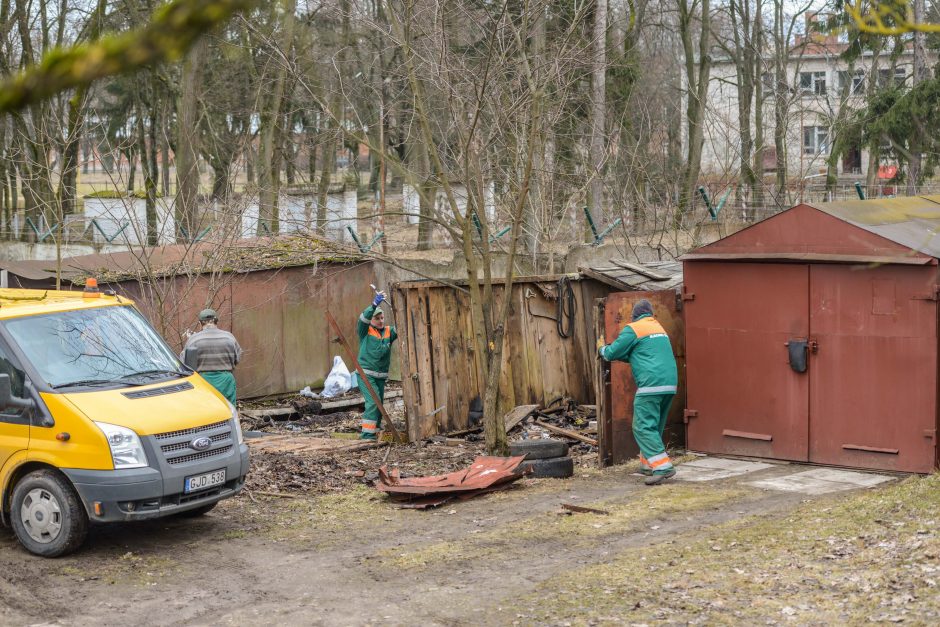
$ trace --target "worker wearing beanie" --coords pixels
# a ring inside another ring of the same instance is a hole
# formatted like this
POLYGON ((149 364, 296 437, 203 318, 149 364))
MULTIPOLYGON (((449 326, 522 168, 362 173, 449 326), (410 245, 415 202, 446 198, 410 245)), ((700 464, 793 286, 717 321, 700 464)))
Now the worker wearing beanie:
POLYGON ((231 333, 218 328, 219 316, 214 309, 203 309, 198 317, 202 330, 191 335, 187 340, 180 357, 185 364, 195 370, 223 395, 233 406, 236 402, 236 383, 233 372, 236 365, 240 362, 242 350, 238 342, 231 333))
POLYGON ((633 434, 640 449, 641 471, 648 476, 644 482, 648 485, 656 485, 675 475, 675 470, 666 451, 662 438, 671 404, 677 390, 678 377, 676 361, 669 338, 662 326, 653 316, 652 304, 644 298, 635 304, 632 314, 632 322, 624 327, 617 339, 607 346, 602 336, 597 343, 599 355, 607 361, 625 361, 630 363, 637 388, 634 402, 633 423, 633 434))
MULTIPOLYGON (((378 306, 386 299, 384 292, 378 291, 372 304, 363 311, 358 320, 357 329, 360 345, 358 357, 359 364, 380 401, 384 400, 384 392, 390 365, 392 344, 397 338, 397 333, 394 327, 385 326, 384 313, 378 306)), ((362 419, 361 439, 375 440, 381 430, 382 415, 372 396, 368 391, 365 381, 360 378, 359 387, 364 397, 365 410, 362 419)))

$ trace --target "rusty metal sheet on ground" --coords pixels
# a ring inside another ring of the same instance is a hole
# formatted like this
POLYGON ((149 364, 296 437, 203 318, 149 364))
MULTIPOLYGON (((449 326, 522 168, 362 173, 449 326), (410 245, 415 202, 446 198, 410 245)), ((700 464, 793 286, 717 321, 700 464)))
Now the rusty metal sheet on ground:
POLYGON ((375 485, 379 490, 394 496, 456 495, 484 490, 506 483, 510 483, 524 476, 525 472, 517 470, 525 456, 507 457, 480 456, 476 458, 470 467, 449 474, 425 477, 401 478, 397 469, 389 472, 385 465, 379 471, 379 482, 375 485))

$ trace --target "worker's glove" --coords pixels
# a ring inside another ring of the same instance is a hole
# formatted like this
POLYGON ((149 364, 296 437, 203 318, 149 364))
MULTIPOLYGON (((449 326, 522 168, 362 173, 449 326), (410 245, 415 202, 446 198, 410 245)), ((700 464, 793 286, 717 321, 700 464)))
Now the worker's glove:
POLYGON ((598 338, 596 345, 597 350, 599 351, 602 347, 606 345, 605 338, 602 336, 598 338))
POLYGON ((373 307, 379 306, 385 299, 385 293, 382 291, 378 291, 373 301, 373 307))

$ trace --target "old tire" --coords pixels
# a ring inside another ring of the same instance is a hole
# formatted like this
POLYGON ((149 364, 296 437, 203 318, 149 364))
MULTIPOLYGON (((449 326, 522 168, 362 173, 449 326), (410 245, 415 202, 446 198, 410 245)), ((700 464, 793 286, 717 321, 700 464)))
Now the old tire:
POLYGON ((218 502, 214 502, 214 503, 203 505, 199 507, 181 512, 175 515, 181 518, 196 518, 206 514, 215 508, 218 502))
POLYGON ((510 444, 510 452, 511 456, 517 456, 524 455, 526 460, 545 459, 550 458, 563 457, 567 455, 569 447, 568 443, 559 440, 545 439, 535 439, 531 440, 521 440, 510 444))
POLYGON ((519 469, 532 468, 532 474, 527 476, 537 478, 567 478, 572 476, 574 471, 573 459, 569 457, 554 457, 556 458, 539 459, 524 461, 520 464, 519 469))
POLYGON ((80 499, 71 484, 59 473, 49 470, 41 470, 29 473, 18 482, 13 490, 10 517, 15 535, 24 548, 37 555, 51 558, 67 554, 77 549, 83 542, 87 534, 88 518, 80 499))

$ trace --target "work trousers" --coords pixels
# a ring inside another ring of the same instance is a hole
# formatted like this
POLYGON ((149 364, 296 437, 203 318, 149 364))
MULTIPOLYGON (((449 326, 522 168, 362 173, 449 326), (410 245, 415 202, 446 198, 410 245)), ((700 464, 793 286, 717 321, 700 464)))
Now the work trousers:
MULTIPOLYGON (((382 415, 372 396, 367 389, 364 379, 360 376, 359 379, 359 388, 364 397, 365 410, 362 417, 362 428, 359 438, 372 440, 376 439, 381 430, 382 415)), ((378 378, 367 375, 368 381, 379 397, 379 399, 384 401, 384 392, 387 379, 383 378, 378 378)))
POLYGON ((644 467, 656 474, 665 474, 673 468, 671 461, 666 453, 663 436, 670 407, 675 394, 647 394, 636 396, 634 401, 633 428, 634 437, 640 449, 640 459, 644 467))
POLYGON ((236 382, 232 371, 204 371, 199 373, 202 377, 214 387, 230 402, 234 405, 236 402, 236 382))

